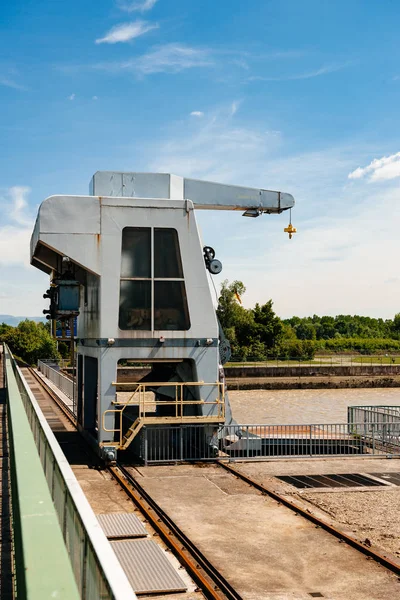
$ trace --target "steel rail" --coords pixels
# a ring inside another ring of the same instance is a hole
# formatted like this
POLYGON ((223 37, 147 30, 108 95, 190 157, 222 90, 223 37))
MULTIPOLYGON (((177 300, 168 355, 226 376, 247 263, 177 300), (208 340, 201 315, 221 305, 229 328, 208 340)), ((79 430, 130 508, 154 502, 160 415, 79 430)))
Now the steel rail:
POLYGON ((77 425, 77 419, 75 415, 71 409, 62 401, 52 389, 35 371, 32 367, 26 367, 29 372, 38 382, 45 390, 46 392, 52 399, 57 405, 72 424, 76 427, 77 425))
POLYGON ((118 464, 114 467, 109 467, 109 470, 135 503, 164 541, 171 549, 178 559, 184 566, 207 598, 213 600, 243 600, 242 597, 198 548, 183 532, 136 480, 122 465, 118 464))
MULTIPOLYGON (((109 466, 108 470, 148 520, 156 531, 186 569, 207 599, 214 600, 243 600, 243 598, 219 572, 215 566, 206 558, 194 544, 178 527, 172 520, 129 473, 121 464, 114 466, 109 466)), ((29 371, 76 428, 77 420, 73 413, 46 383, 32 368, 28 367, 29 371)))
POLYGON ((337 528, 326 521, 309 512, 301 506, 255 480, 224 462, 215 461, 219 466, 266 495, 315 524, 317 526, 349 545, 397 575, 400 575, 400 563, 395 562, 390 558, 383 554, 362 543, 345 532, 337 528))

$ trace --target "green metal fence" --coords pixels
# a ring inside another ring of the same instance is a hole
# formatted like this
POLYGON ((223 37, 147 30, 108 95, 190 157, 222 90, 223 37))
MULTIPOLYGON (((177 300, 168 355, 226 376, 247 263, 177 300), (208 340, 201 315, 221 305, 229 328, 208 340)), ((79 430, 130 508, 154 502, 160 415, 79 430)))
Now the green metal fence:
POLYGON ((8 418, 11 459, 11 494, 14 525, 17 599, 43 600, 56 598, 60 600, 136 600, 135 595, 122 568, 100 526, 60 448, 57 441, 8 348, 4 346, 4 358, 7 390, 8 418))
POLYGON ((49 598, 78 600, 80 596, 54 505, 18 387, 12 364, 10 353, 6 347, 4 354, 5 378, 7 393, 7 410, 10 447, 11 493, 13 520, 17 598, 28 598, 34 600, 43 600, 49 598))

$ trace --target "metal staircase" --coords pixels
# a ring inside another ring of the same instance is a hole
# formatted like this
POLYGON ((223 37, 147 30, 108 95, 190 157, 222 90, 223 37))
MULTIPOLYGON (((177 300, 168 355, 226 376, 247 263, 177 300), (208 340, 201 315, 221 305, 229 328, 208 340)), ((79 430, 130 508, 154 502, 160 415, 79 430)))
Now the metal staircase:
MULTIPOLYGON (((170 424, 174 425, 189 424, 217 424, 225 422, 225 410, 224 387, 222 382, 208 383, 202 382, 154 382, 138 383, 132 395, 127 402, 122 402, 117 399, 114 403, 118 408, 105 410, 103 414, 102 427, 104 431, 116 433, 119 439, 104 444, 108 446, 113 446, 118 450, 126 450, 137 436, 144 425, 161 425, 170 424), (184 387, 195 387, 206 386, 215 388, 216 396, 215 400, 184 400, 184 387), (161 387, 175 388, 175 398, 170 401, 148 400, 145 393, 161 387), (129 406, 138 408, 138 416, 123 434, 123 418, 125 410, 129 406), (153 413, 156 406, 170 406, 175 408, 175 416, 160 416, 148 415, 150 405, 153 413), (207 415, 185 415, 185 407, 196 406, 208 406, 207 415), (119 417, 119 427, 111 429, 105 427, 105 417, 109 414, 115 414, 117 423, 119 417)), ((127 386, 132 387, 132 383, 123 384, 117 383, 122 387, 127 386)), ((114 381, 113 385, 118 385, 114 381)))

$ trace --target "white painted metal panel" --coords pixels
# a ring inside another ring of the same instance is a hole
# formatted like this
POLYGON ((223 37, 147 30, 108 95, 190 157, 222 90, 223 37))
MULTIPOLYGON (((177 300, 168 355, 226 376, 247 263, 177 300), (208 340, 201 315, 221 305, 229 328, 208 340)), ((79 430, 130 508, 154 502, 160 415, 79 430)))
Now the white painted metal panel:
POLYGON ((100 204, 98 198, 87 196, 52 196, 43 201, 39 209, 39 222, 40 234, 49 233, 100 234, 100 204))

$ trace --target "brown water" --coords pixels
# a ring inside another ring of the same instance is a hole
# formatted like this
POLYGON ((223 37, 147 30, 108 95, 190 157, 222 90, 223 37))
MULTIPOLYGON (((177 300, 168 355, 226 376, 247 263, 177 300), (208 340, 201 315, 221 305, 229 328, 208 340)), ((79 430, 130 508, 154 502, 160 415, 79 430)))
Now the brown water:
POLYGON ((354 405, 400 405, 400 388, 358 388, 356 389, 303 390, 275 390, 229 391, 229 397, 234 417, 237 422, 243 424, 303 424, 342 423, 347 422, 347 407, 354 405))

